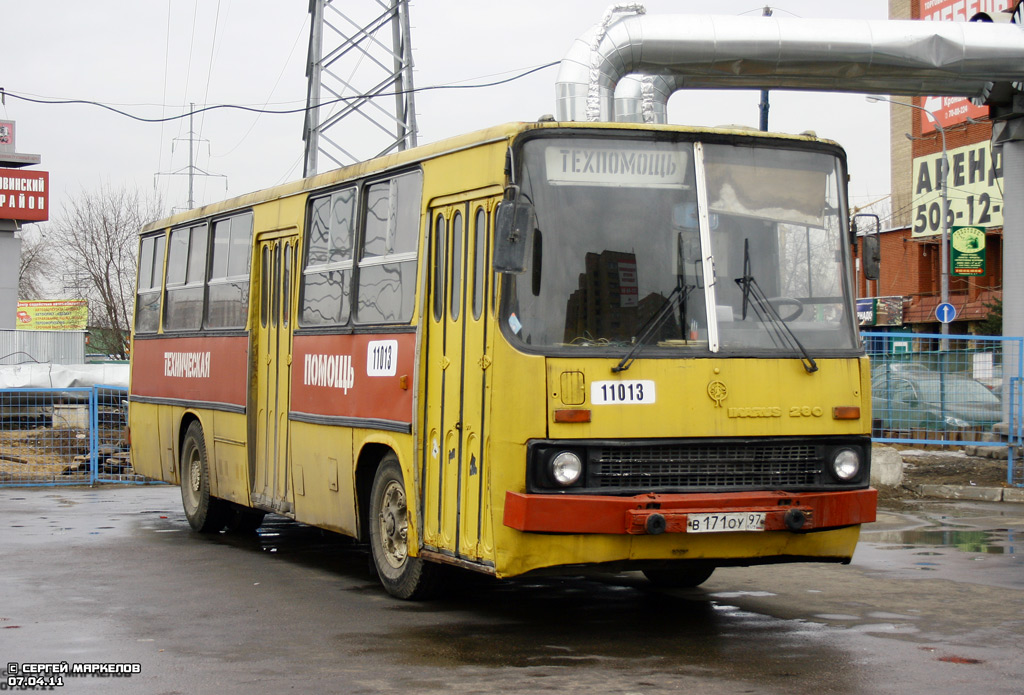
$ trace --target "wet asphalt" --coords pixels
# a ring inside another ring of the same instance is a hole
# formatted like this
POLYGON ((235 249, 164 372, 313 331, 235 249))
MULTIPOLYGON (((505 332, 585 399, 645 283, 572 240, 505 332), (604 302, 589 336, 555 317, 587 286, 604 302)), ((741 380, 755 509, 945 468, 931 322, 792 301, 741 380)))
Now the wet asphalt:
POLYGON ((5 669, 0 688, 39 690, 40 664, 68 664, 69 670, 124 670, 130 674, 67 674, 51 692, 72 693, 539 693, 951 693, 1006 694, 1024 692, 1024 505, 917 499, 880 512, 879 521, 865 529, 852 566, 802 565, 721 569, 700 589, 663 591, 650 587, 639 574, 495 581, 455 577, 445 599, 420 604, 388 598, 370 574, 365 550, 333 535, 271 516, 257 535, 202 537, 188 530, 176 487, 0 488, 0 658, 5 669))

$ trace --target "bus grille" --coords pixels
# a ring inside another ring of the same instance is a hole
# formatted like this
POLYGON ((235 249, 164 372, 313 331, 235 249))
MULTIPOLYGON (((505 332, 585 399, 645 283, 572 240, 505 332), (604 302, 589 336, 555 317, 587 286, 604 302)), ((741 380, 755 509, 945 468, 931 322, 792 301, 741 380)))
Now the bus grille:
POLYGON ((823 465, 820 448, 814 446, 781 444, 725 444, 720 446, 712 445, 677 445, 630 447, 607 446, 596 448, 590 461, 590 486, 598 487, 657 489, 662 488, 684 489, 695 488, 776 488, 813 485, 823 465))

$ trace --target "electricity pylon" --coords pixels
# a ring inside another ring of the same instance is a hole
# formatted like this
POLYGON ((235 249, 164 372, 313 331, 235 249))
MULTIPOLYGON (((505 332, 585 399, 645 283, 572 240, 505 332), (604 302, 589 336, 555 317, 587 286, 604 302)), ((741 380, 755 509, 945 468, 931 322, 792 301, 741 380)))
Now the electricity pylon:
POLYGON ((303 137, 305 144, 304 177, 318 173, 318 159, 321 154, 336 166, 342 166, 417 145, 408 0, 337 0, 310 0, 311 27, 307 67, 307 107, 303 137))

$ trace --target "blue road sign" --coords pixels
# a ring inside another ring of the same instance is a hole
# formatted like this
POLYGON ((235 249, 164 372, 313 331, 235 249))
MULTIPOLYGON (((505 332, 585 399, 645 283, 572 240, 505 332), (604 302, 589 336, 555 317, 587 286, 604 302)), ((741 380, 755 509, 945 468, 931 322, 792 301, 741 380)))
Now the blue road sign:
POLYGON ((951 303, 946 302, 938 305, 935 311, 936 318, 943 324, 947 324, 953 321, 956 315, 956 309, 951 303))

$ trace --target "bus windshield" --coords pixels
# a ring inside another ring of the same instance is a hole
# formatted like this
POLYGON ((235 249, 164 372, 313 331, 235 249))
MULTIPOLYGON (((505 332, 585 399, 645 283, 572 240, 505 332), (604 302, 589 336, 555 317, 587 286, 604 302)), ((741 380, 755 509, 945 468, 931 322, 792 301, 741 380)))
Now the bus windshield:
POLYGON ((530 349, 587 348, 613 357, 642 344, 646 355, 713 353, 760 356, 798 356, 809 351, 824 355, 857 349, 848 266, 841 163, 835 152, 782 144, 703 144, 698 142, 595 137, 566 139, 537 137, 523 145, 521 193, 536 209, 536 226, 528 240, 526 272, 511 277, 511 290, 503 306, 505 331, 530 349))

